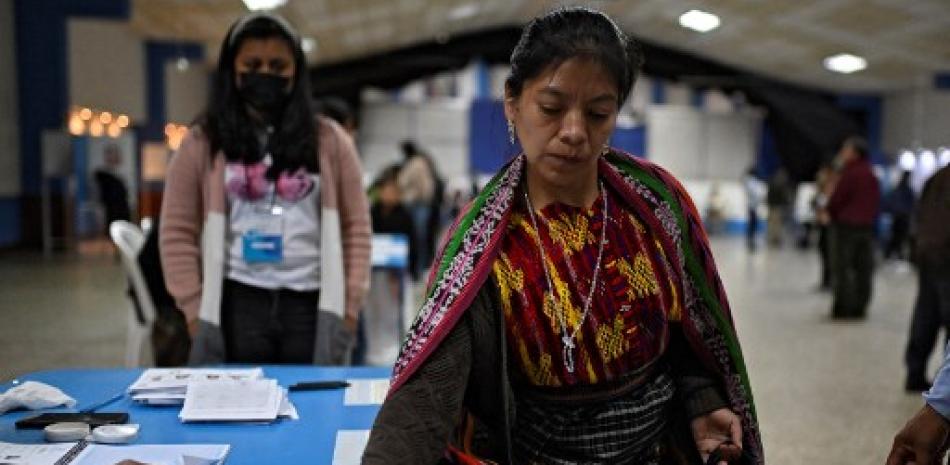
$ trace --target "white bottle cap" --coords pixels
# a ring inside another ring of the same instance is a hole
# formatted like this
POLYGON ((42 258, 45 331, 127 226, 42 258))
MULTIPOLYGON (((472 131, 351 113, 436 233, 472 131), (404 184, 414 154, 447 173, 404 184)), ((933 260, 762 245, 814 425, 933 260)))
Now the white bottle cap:
POLYGON ((61 422, 49 425, 44 428, 45 436, 46 440, 52 442, 68 442, 81 440, 88 436, 90 429, 88 424, 79 422, 61 422))
POLYGON ((92 432, 92 440, 97 443, 116 444, 123 444, 128 443, 135 439, 140 428, 140 424, 120 424, 116 425, 105 425, 95 428, 92 432))

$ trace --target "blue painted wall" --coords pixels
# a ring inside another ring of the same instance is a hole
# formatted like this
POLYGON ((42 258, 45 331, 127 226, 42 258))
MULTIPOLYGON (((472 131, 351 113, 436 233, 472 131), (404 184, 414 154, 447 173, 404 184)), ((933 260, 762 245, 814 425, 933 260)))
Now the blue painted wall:
POLYGON ((617 128, 611 136, 610 141, 611 146, 625 151, 639 157, 646 157, 646 126, 642 125, 632 128, 617 128))
POLYGON ((14 198, 0 198, 0 247, 16 244, 20 238, 20 203, 18 199, 14 198))
POLYGON ((882 148, 883 120, 883 100, 880 96, 874 95, 867 95, 851 94, 838 96, 837 103, 840 108, 847 110, 856 110, 864 112, 865 118, 865 125, 867 133, 863 135, 867 140, 871 154, 871 162, 877 164, 885 164, 887 158, 882 148))
POLYGON ((473 174, 494 174, 514 155, 520 151, 520 147, 509 143, 506 120, 502 102, 490 99, 477 99, 472 102, 469 121, 469 153, 471 170, 473 174))
POLYGON ((934 77, 934 88, 942 90, 950 90, 950 73, 937 73, 934 77))
MULTIPOLYGON (((66 22, 69 17, 89 17, 127 19, 130 13, 129 0, 14 0, 14 15, 18 93, 18 117, 19 121, 21 198, 15 201, 20 204, 24 199, 38 199, 41 185, 41 134, 44 129, 63 128, 69 101, 68 88, 67 38, 66 22)), ((10 208, 11 199, 4 199, 5 212, 17 211, 17 221, 0 221, 0 246, 20 243, 23 229, 39 231, 39 224, 27 225, 20 221, 21 204, 10 208)), ((38 220, 40 216, 34 214, 29 217, 38 220)))

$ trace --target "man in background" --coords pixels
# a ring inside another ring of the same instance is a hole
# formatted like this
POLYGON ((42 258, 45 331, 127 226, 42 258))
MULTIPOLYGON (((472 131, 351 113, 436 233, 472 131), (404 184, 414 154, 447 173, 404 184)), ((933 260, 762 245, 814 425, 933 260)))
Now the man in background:
POLYGON ((114 144, 108 144, 104 150, 104 166, 97 170, 94 175, 101 202, 105 211, 105 229, 108 236, 109 225, 115 220, 130 220, 131 216, 126 185, 119 174, 122 158, 118 147, 114 144))
POLYGON ((845 319, 864 318, 872 293, 874 234, 874 225, 878 214, 880 202, 880 190, 878 181, 871 169, 867 144, 862 138, 850 137, 844 141, 837 157, 840 167, 840 176, 830 197, 826 209, 831 221, 832 239, 831 249, 832 279, 834 298, 831 317, 845 319))
POLYGON ((918 293, 913 313, 905 359, 907 374, 905 389, 909 391, 922 391, 929 388, 926 372, 927 361, 932 351, 941 326, 950 334, 950 165, 939 170, 925 185, 915 215, 917 237, 915 258, 918 268, 918 293))

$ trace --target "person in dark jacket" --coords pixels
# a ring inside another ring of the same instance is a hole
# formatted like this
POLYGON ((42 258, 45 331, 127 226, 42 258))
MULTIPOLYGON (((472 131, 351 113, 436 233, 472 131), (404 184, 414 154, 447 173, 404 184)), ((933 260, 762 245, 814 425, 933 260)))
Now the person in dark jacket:
POLYGON ((910 184, 910 171, 904 171, 897 185, 886 197, 884 203, 884 208, 891 216, 891 233, 884 250, 884 259, 895 256, 899 259, 905 258, 905 252, 909 236, 911 215, 916 201, 914 192, 910 184))
POLYGON ((927 360, 932 352, 941 326, 945 328, 947 334, 950 338, 950 166, 940 169, 926 184, 919 201, 915 217, 917 236, 917 246, 915 250, 915 258, 919 271, 918 275, 919 285, 905 357, 907 376, 905 387, 908 391, 923 391, 928 389, 930 384, 926 376, 927 360))
POLYGON ((121 165, 122 159, 119 149, 115 144, 110 144, 105 147, 104 152, 105 165, 94 173, 96 184, 98 189, 99 197, 105 211, 105 229, 107 234, 112 221, 123 220, 130 221, 131 215, 127 189, 125 183, 118 174, 118 170, 121 165))
POLYGON ((401 203, 401 194, 398 183, 400 165, 394 165, 384 170, 375 182, 372 190, 375 195, 370 211, 373 233, 404 234, 409 240, 409 270, 413 281, 417 281, 418 243, 416 238, 414 225, 412 216, 407 208, 401 203))
POLYGON ((828 202, 827 211, 830 217, 832 230, 832 280, 834 297, 832 318, 864 318, 872 293, 874 234, 874 225, 879 211, 880 199, 879 183, 872 171, 866 141, 857 137, 850 137, 844 141, 836 157, 841 167, 840 177, 828 202))
POLYGON ((152 227, 146 235, 146 240, 137 258, 146 286, 153 301, 156 313, 151 332, 151 340, 155 364, 159 367, 171 367, 182 366, 187 363, 191 344, 184 315, 177 307, 173 298, 167 289, 163 275, 158 243, 159 233, 159 219, 156 219, 152 227))

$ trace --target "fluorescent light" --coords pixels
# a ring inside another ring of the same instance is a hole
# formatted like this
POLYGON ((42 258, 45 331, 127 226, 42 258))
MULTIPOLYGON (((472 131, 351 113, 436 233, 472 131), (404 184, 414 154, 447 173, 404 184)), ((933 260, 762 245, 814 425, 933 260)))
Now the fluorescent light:
POLYGON ((720 19, 717 15, 703 11, 694 9, 682 14, 679 18, 679 23, 682 27, 703 33, 711 31, 719 27, 721 23, 720 19))
POLYGON ((253 11, 260 10, 268 10, 277 8, 284 5, 287 0, 243 0, 248 9, 253 11))
POLYGON ((950 162, 950 148, 944 148, 946 147, 940 149, 939 162, 939 166, 942 167, 947 166, 950 162))
POLYGON ((310 53, 316 50, 317 44, 316 38, 308 37, 304 37, 301 41, 301 46, 304 53, 310 53))
POLYGON ((863 70, 867 67, 867 61, 862 57, 846 53, 841 53, 836 55, 825 58, 823 62, 826 69, 843 74, 848 74, 863 70))
POLYGON ((904 150, 901 154, 899 158, 899 165, 902 170, 907 171, 913 171, 916 165, 916 158, 913 153, 913 152, 909 150, 904 150))
POLYGON ((469 18, 476 15, 479 11, 479 5, 476 3, 468 3, 457 7, 451 10, 448 14, 448 19, 455 21, 464 19, 469 18))
POLYGON ((924 172, 929 173, 933 172, 936 167, 936 156, 932 150, 923 150, 920 154, 920 165, 924 171, 924 172))

